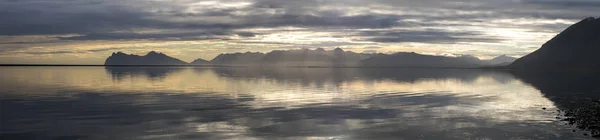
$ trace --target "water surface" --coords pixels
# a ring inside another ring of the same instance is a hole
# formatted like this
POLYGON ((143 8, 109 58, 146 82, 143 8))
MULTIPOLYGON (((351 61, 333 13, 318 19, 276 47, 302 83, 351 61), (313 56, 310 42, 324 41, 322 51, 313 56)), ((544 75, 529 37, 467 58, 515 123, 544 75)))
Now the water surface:
POLYGON ((591 139, 585 131, 581 131, 556 118, 563 103, 549 95, 538 88, 535 83, 527 83, 509 73, 477 70, 407 69, 307 68, 222 68, 160 67, 0 67, 0 139, 47 139, 122 140, 137 139, 141 140, 184 139, 338 139, 342 140, 361 139, 579 139, 591 139))

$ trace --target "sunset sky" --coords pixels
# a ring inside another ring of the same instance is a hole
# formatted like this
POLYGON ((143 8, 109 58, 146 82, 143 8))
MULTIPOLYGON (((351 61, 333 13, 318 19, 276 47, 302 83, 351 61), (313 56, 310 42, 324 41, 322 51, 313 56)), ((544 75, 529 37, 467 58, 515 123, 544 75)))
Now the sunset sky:
POLYGON ((388 53, 405 51, 448 56, 467 54, 485 59, 504 54, 519 57, 535 50, 546 41, 570 25, 587 17, 600 17, 600 0, 384 0, 182 0, 0 0, 0 64, 24 63, 29 64, 103 64, 106 57, 117 51, 142 55, 153 49, 188 62, 198 58, 209 60, 221 53, 255 51, 266 52, 273 50, 308 48, 319 48, 332 49, 337 47, 356 52, 375 52, 388 53))

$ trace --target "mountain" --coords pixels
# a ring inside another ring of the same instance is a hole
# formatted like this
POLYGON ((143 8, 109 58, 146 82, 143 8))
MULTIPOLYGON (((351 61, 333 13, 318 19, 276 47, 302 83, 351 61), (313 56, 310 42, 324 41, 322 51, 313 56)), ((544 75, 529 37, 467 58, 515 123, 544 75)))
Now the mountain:
POLYGON ((131 54, 127 54, 120 52, 112 53, 112 55, 106 59, 105 64, 106 65, 185 65, 189 63, 183 61, 166 55, 162 53, 158 53, 154 51, 152 51, 147 54, 143 56, 135 55, 131 54))
POLYGON ((206 65, 211 64, 209 61, 199 58, 195 60, 190 63, 192 65, 206 65))
POLYGON ((590 17, 572 25, 550 40, 544 44, 543 44, 541 48, 517 60, 509 66, 512 69, 522 70, 525 69, 543 69, 547 68, 572 69, 596 69, 600 68, 600 58, 598 54, 600 51, 600 18, 596 18, 590 17))
POLYGON ((382 54, 378 54, 370 58, 361 60, 362 66, 371 67, 435 67, 458 68, 466 68, 477 67, 485 64, 480 60, 476 57, 466 55, 458 57, 435 56, 433 55, 425 55, 412 52, 399 52, 401 53, 390 54, 392 55, 382 54))
MULTIPOLYGON (((479 65, 484 65, 484 61, 481 60, 477 57, 469 55, 462 55, 460 56, 455 58, 459 60, 459 61, 463 61, 467 63, 479 65)), ((452 57, 445 57, 448 58, 452 59, 452 57)))
POLYGON ((356 66, 360 60, 367 58, 372 55, 368 54, 357 53, 349 51, 345 51, 339 48, 328 51, 321 48, 313 50, 308 49, 292 50, 276 50, 266 53, 267 54, 257 52, 235 53, 228 53, 219 55, 209 62, 212 64, 223 65, 232 65, 255 66, 322 66, 326 67, 339 66, 356 66))
POLYGON ((327 54, 327 51, 319 52, 306 49, 300 50, 286 50, 288 51, 280 50, 275 50, 270 52, 266 54, 264 58, 262 59, 263 65, 278 66, 328 66, 332 65, 333 58, 327 54))
POLYGON ((262 65, 277 66, 307 66, 330 67, 337 67, 354 66, 358 66, 360 60, 370 57, 372 55, 368 54, 357 53, 349 51, 345 51, 339 48, 329 51, 320 48, 313 50, 308 49, 294 50, 289 50, 285 51, 279 50, 272 51, 266 54, 262 60, 262 65))
POLYGON ((504 55, 501 55, 489 60, 486 60, 486 62, 488 65, 499 66, 505 66, 510 64, 516 60, 517 58, 504 55))
POLYGON ((262 59, 265 55, 264 53, 256 52, 248 52, 244 53, 239 53, 225 54, 221 54, 211 60, 210 63, 214 64, 225 65, 247 65, 260 64, 262 59))
POLYGON ((503 55, 490 60, 481 60, 476 57, 468 55, 463 55, 456 57, 437 56, 403 52, 392 54, 376 54, 358 53, 350 51, 345 51, 340 48, 329 50, 320 48, 313 50, 308 49, 292 50, 275 50, 268 53, 253 52, 239 53, 227 53, 221 54, 209 61, 202 59, 197 59, 190 63, 165 55, 165 54, 152 51, 143 56, 121 53, 123 52, 116 52, 106 59, 105 65, 209 65, 207 64, 220 65, 249 66, 275 66, 308 67, 435 67, 458 68, 470 68, 482 66, 502 64, 506 65, 514 60, 514 58, 503 55))

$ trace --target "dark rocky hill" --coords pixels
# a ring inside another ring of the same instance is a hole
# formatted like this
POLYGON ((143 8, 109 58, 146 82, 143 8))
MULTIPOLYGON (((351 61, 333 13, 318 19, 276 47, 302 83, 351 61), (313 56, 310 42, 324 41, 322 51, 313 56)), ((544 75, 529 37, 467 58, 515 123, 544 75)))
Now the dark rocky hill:
POLYGON ((511 69, 521 70, 532 69, 596 69, 600 68, 600 18, 596 18, 590 17, 572 25, 550 40, 544 44, 543 44, 541 48, 523 57, 518 59, 510 65, 511 69))
POLYGON ((147 54, 143 56, 135 55, 131 54, 127 54, 120 52, 112 53, 112 55, 106 59, 105 64, 106 65, 187 65, 188 63, 183 61, 166 55, 162 53, 154 52, 156 51, 152 51, 147 54))

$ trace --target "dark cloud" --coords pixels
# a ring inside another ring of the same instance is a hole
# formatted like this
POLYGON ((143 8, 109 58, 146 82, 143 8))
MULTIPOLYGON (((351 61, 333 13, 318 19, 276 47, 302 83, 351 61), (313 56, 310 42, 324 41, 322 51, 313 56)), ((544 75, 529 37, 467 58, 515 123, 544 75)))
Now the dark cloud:
POLYGON ((250 44, 264 44, 279 45, 290 45, 294 43, 291 43, 278 42, 274 42, 258 41, 246 41, 232 40, 231 42, 235 43, 250 44))
POLYGON ((25 54, 42 55, 49 54, 63 54, 76 53, 73 51, 50 51, 48 52, 22 52, 25 54))
MULTIPOLYGON (((398 21, 399 17, 388 15, 367 15, 349 16, 331 17, 327 17, 308 15, 283 15, 275 17, 267 17, 265 24, 260 26, 271 26, 275 27, 284 26, 312 27, 343 27, 366 28, 386 28, 401 25, 398 21)), ((253 24, 247 24, 250 26, 253 24)))
MULTIPOLYGON (((68 7, 68 3, 63 4, 50 2, 44 3, 39 2, 30 5, 18 4, 0 6, 0 30, 2 35, 28 35, 51 34, 82 34, 98 32, 105 32, 119 30, 124 30, 139 27, 145 27, 158 26, 156 21, 151 21, 142 18, 149 14, 133 11, 124 10, 114 7, 103 7, 105 11, 100 12, 94 11, 87 11, 80 9, 68 7), (42 6, 47 6, 53 8, 46 8, 42 6), (73 10, 71 13, 69 10, 73 10)), ((74 7, 82 6, 73 4, 74 7)))
POLYGON ((596 8, 600 7, 600 1, 590 0, 524 0, 523 3, 528 4, 541 5, 545 7, 552 8, 596 8))
MULTIPOLYGON (((103 52, 113 50, 118 50, 122 48, 102 48, 100 49, 94 49, 79 51, 34 51, 20 52, 16 52, 22 54, 40 55, 45 55, 62 54, 76 54, 92 52, 91 53, 99 52, 103 52)), ((1 50, 0 50, 1 53, 3 51, 1 50)))
POLYGON ((477 32, 457 32, 437 30, 428 30, 424 31, 366 31, 359 33, 359 37, 360 36, 366 37, 366 40, 377 42, 381 42, 385 43, 392 42, 411 42, 434 43, 443 43, 466 42, 496 42, 502 40, 488 37, 478 37, 484 35, 477 32))
POLYGON ((172 34, 150 34, 128 33, 90 33, 92 34, 87 34, 82 36, 66 37, 60 37, 60 39, 65 40, 121 40, 142 39, 151 39, 155 40, 159 39, 164 40, 176 40, 180 38, 178 37, 190 37, 190 36, 194 37, 199 36, 211 35, 213 34, 201 33, 194 33, 172 34))
MULTIPOLYGON (((60 38, 67 40, 90 40, 141 39, 186 40, 220 38, 226 39, 230 36, 236 35, 242 37, 255 37, 256 33, 248 32, 239 32, 235 30, 259 27, 271 28, 292 26, 308 28, 312 30, 331 29, 347 30, 364 29, 381 29, 399 27, 412 27, 417 28, 446 26, 450 27, 469 26, 473 24, 480 26, 488 26, 490 20, 508 18, 576 19, 580 19, 600 12, 600 1, 592 1, 527 0, 521 1, 500 1, 490 0, 470 1, 466 2, 461 0, 436 0, 414 1, 405 0, 391 1, 386 0, 364 1, 330 1, 314 0, 298 1, 276 0, 249 0, 249 6, 194 6, 198 1, 166 1, 111 0, 105 1, 97 0, 83 1, 61 0, 50 1, 42 0, 8 0, 0 2, 0 35, 80 34, 83 36, 68 37, 60 38), (134 29, 200 30, 194 33, 167 33, 145 34, 133 33, 134 29), (378 9, 385 12, 376 12, 378 9)), ((465 41, 497 41, 497 39, 485 39, 481 37, 473 37, 465 38, 456 36, 476 36, 481 34, 433 32, 387 32, 382 34, 371 34, 367 33, 359 35, 372 38, 366 40, 378 42, 442 42, 465 41)), ((534 28, 550 31, 558 31, 565 27, 565 23, 547 23, 534 28)), ((241 2, 224 0, 220 2, 241 2)), ((521 27, 521 25, 505 25, 508 26, 521 27)))
POLYGON ((121 48, 102 48, 100 49, 91 49, 86 51, 91 52, 103 52, 113 50, 117 50, 121 48))
POLYGON ((433 30, 417 31, 406 30, 402 31, 365 31, 360 33, 360 35, 367 36, 392 36, 390 37, 399 36, 469 36, 482 35, 481 33, 477 32, 454 32, 439 30, 433 30))
POLYGON ((426 43, 440 43, 447 44, 459 42, 487 42, 494 41, 494 42, 498 41, 498 39, 478 38, 460 38, 441 35, 442 36, 439 35, 435 36, 414 36, 394 37, 377 37, 366 40, 377 42, 387 43, 392 42, 412 42, 419 43, 417 42, 426 43))
POLYGON ((4 42, 0 42, 0 45, 6 44, 13 45, 33 45, 38 44, 53 43, 61 42, 58 40, 45 40, 43 41, 20 41, 4 42))
POLYGON ((59 37, 60 39, 65 40, 127 40, 138 39, 159 40, 196 40, 217 39, 221 39, 226 36, 235 35, 246 37, 251 37, 255 36, 255 33, 249 32, 234 32, 227 30, 217 30, 215 31, 207 31, 179 33, 156 33, 152 34, 130 33, 92 33, 80 36, 66 37, 59 37))
POLYGON ((363 47, 366 49, 377 49, 382 47, 372 46, 363 47))
POLYGON ((8 52, 21 49, 23 48, 27 48, 23 46, 3 46, 1 47, 0 48, 0 53, 8 52))
POLYGON ((257 35, 255 33, 249 32, 241 32, 237 33, 238 36, 247 37, 254 37, 257 35))
POLYGON ((231 23, 207 22, 196 22, 190 21, 170 22, 149 18, 155 16, 165 16, 183 18, 189 18, 209 16, 216 16, 222 18, 230 15, 237 10, 248 10, 239 12, 250 12, 251 9, 222 9, 209 11, 199 14, 185 13, 178 9, 164 10, 157 10, 153 12, 144 11, 145 9, 125 9, 128 7, 117 6, 100 3, 93 3, 96 5, 91 5, 87 3, 45 2, 38 1, 30 2, 10 2, 19 4, 8 4, 0 7, 4 10, 0 10, 0 30, 2 35, 28 35, 51 34, 87 34, 104 33, 114 31, 126 31, 135 28, 182 29, 228 29, 258 27, 301 26, 311 27, 315 26, 372 28, 391 27, 397 24, 398 17, 377 15, 344 16, 328 17, 310 15, 306 14, 261 15, 238 16, 232 17, 239 20, 239 22, 231 23), (97 11, 92 9, 86 10, 81 8, 96 6, 103 11, 97 11), (65 8, 63 9, 53 9, 55 8, 65 8))

